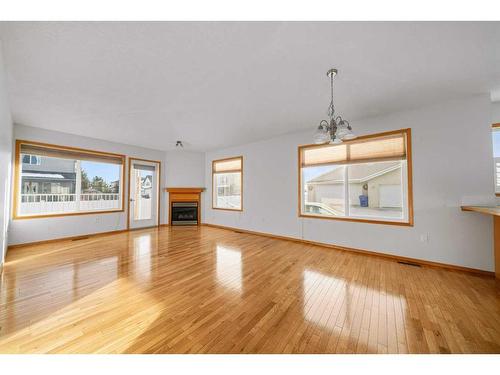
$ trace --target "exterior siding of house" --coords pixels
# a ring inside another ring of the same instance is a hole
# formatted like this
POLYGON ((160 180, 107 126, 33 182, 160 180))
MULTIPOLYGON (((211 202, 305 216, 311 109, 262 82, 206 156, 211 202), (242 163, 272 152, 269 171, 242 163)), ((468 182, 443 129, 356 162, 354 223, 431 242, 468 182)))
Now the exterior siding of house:
MULTIPOLYGON (((365 182, 350 184, 350 199, 351 205, 358 206, 360 203, 359 196, 363 194, 363 185, 368 184, 368 203, 370 208, 379 208, 380 186, 383 185, 394 185, 401 184, 401 170, 397 169, 389 172, 365 182)), ((319 184, 309 184, 308 191, 308 202, 317 202, 327 204, 333 207, 343 206, 344 202, 344 185, 341 183, 323 183, 319 184)))
POLYGON ((23 194, 33 193, 36 194, 74 194, 76 179, 75 164, 74 160, 45 157, 40 157, 40 164, 22 163, 22 173, 40 174, 40 177, 34 175, 30 176, 22 176, 22 190, 23 194), (50 173, 56 176, 63 176, 64 178, 49 177, 50 173))

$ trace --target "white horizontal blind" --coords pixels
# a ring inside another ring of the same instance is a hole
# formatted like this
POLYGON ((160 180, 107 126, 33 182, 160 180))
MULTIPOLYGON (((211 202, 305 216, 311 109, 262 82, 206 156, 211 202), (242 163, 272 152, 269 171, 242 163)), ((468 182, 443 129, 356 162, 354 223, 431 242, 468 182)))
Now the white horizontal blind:
POLYGON ((238 157, 234 158, 216 161, 213 162, 213 172, 215 173, 228 172, 234 172, 241 171, 242 167, 242 161, 241 157, 238 157))

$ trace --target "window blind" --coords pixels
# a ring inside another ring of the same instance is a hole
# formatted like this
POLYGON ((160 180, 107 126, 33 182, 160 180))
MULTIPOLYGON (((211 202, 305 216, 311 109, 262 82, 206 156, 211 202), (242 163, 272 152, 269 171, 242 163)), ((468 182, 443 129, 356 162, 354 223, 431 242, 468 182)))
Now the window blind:
POLYGON ((105 163, 118 164, 123 164, 123 157, 119 155, 90 151, 80 150, 55 146, 48 146, 26 143, 21 143, 20 148, 20 154, 28 154, 40 156, 69 159, 76 160, 82 160, 105 163))
POLYGON ((319 146, 315 145, 301 147, 301 166, 310 166, 332 164, 347 164, 356 162, 367 161, 401 160, 406 158, 407 143, 406 130, 400 132, 377 136, 377 135, 351 141, 347 141, 337 145, 323 145, 319 146))
POLYGON ((151 165, 134 164, 133 167, 135 170, 150 171, 154 172, 156 169, 156 167, 151 165))
POLYGON ((213 164, 213 172, 215 173, 230 172, 234 172, 241 171, 242 167, 242 161, 240 157, 237 158, 229 159, 218 161, 214 161, 213 164))

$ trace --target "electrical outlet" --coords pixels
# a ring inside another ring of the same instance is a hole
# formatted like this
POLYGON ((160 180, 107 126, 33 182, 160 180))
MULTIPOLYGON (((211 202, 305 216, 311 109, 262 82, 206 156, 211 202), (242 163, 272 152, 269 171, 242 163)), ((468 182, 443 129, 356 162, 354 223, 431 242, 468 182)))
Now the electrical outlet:
POLYGON ((430 242, 429 241, 429 233, 425 233, 420 235, 420 241, 426 243, 430 242))

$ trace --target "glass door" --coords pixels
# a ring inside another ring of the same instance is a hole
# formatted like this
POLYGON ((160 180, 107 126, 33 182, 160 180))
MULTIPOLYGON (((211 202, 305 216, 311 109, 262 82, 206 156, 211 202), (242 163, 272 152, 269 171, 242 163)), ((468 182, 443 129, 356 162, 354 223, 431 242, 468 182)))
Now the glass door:
POLYGON ((129 209, 129 227, 132 229, 155 226, 159 225, 158 209, 159 201, 159 175, 160 163, 158 162, 140 160, 131 158, 130 161, 130 170, 129 177, 130 185, 129 198, 130 202, 129 209))

